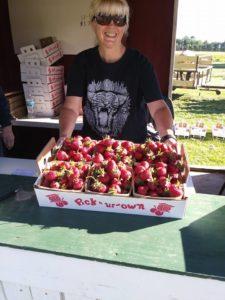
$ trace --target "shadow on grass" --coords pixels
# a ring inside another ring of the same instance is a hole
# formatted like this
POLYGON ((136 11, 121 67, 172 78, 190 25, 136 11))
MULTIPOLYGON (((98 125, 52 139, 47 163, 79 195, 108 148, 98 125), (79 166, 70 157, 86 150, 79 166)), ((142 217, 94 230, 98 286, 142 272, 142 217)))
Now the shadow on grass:
POLYGON ((172 101, 179 100, 179 98, 183 96, 184 94, 185 93, 179 94, 181 93, 173 93, 172 96, 172 101))
POLYGON ((225 99, 217 100, 194 100, 190 99, 183 104, 183 110, 185 110, 193 114, 224 114, 225 109, 225 99))

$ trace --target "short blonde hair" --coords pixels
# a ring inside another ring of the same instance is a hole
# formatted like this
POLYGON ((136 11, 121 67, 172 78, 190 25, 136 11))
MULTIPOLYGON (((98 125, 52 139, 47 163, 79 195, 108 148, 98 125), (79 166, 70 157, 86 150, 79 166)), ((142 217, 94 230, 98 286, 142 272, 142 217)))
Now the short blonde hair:
POLYGON ((129 24, 130 11, 129 6, 126 0, 92 0, 90 7, 90 15, 91 19, 95 16, 101 14, 111 15, 126 16, 127 22, 127 28, 129 24))

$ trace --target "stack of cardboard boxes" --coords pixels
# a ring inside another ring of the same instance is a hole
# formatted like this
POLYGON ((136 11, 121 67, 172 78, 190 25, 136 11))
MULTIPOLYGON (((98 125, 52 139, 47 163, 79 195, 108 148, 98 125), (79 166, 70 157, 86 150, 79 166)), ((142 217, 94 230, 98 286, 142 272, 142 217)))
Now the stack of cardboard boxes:
POLYGON ((10 110, 10 112, 13 118, 22 118, 26 116, 27 112, 25 100, 22 91, 13 91, 15 92, 10 92, 5 94, 6 98, 7 98, 10 110))
POLYGON ((34 116, 41 117, 51 117, 57 115, 64 99, 64 69, 62 65, 52 66, 63 56, 59 41, 57 41, 41 49, 37 49, 32 45, 20 48, 21 54, 18 55, 21 65, 20 64, 21 72, 21 79, 23 83, 24 94, 26 101, 32 99, 34 102, 34 116))

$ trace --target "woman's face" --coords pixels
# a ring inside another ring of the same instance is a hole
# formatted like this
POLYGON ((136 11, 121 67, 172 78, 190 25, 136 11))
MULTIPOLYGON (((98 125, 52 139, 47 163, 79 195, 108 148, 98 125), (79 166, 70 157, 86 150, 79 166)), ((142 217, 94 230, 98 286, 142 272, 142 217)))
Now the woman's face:
POLYGON ((99 46, 104 48, 111 49, 117 48, 123 44, 121 42, 123 37, 126 30, 126 25, 123 26, 119 26, 115 25, 114 21, 111 21, 109 25, 102 25, 98 24, 95 20, 92 23, 93 28, 95 33, 98 40, 99 46))

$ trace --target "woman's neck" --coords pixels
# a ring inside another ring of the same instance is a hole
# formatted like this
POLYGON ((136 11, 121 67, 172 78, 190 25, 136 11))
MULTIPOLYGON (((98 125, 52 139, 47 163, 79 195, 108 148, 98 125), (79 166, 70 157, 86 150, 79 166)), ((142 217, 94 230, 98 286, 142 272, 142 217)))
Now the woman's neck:
POLYGON ((122 57, 125 52, 126 48, 122 45, 116 49, 110 49, 104 48, 100 46, 98 48, 101 59, 107 63, 113 63, 117 61, 122 57))

